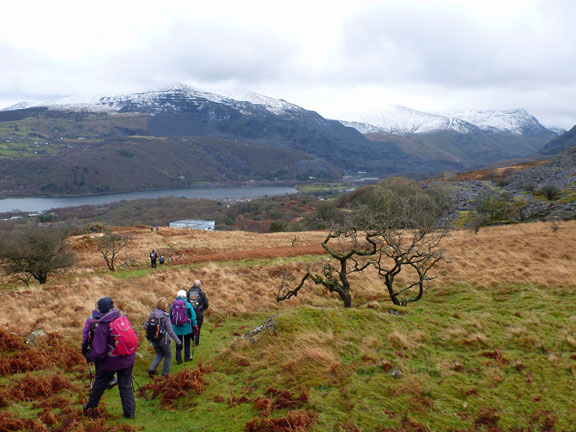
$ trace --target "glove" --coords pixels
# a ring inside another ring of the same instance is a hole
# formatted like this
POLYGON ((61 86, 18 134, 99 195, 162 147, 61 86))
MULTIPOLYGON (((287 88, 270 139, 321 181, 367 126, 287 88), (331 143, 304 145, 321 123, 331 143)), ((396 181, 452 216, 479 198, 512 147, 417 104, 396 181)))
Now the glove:
POLYGON ((198 326, 194 326, 193 330, 194 334, 198 334, 199 332, 199 328, 198 326))
POLYGON ((176 345, 176 349, 180 350, 181 348, 182 350, 182 343, 177 343, 176 345))
POLYGON ((88 348, 83 354, 85 358, 87 363, 91 363, 91 360, 89 358, 90 351, 88 348))
POLYGON ((87 347, 83 346, 82 347, 82 351, 81 351, 83 356, 86 356, 89 351, 89 349, 87 347))

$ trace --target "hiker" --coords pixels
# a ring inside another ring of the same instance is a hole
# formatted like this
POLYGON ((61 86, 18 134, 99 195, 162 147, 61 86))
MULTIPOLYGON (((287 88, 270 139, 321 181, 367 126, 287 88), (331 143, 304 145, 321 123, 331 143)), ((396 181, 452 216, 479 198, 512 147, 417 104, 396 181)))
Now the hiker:
POLYGON ((97 408, 101 397, 108 383, 115 373, 117 374, 118 385, 123 411, 123 416, 132 420, 135 416, 135 402, 132 384, 132 370, 135 362, 137 343, 136 335, 125 317, 121 315, 120 311, 114 309, 113 300, 109 297, 105 297, 98 300, 97 307, 102 316, 95 330, 91 348, 86 357, 87 361, 96 363, 96 376, 88 401, 83 407, 83 413, 88 414, 90 409, 97 408), (116 332, 116 337, 112 332, 116 332))
POLYGON ((165 259, 163 255, 161 257, 160 255, 159 261, 160 265, 163 265, 165 263, 165 259))
MULTIPOLYGON (((82 349, 82 354, 86 357, 91 347, 94 335, 95 329, 102 315, 98 309, 96 304, 96 309, 92 311, 91 316, 86 320, 83 332, 82 349)), ((108 383, 107 387, 111 388, 118 384, 116 378, 112 377, 111 381, 108 383)), ((97 373, 97 367, 95 363, 95 368, 97 373)))
POLYGON ((187 294, 187 300, 192 306, 196 314, 196 318, 198 325, 198 330, 195 334, 194 343, 197 347, 199 344, 200 331, 203 323, 204 311, 208 309, 209 305, 207 297, 205 293, 201 288, 202 284, 200 280, 195 280, 192 287, 189 290, 187 294))
POLYGON ((156 263, 158 256, 154 249, 152 250, 150 254, 151 266, 152 268, 156 268, 156 263))
POLYGON ((162 297, 157 300, 156 309, 149 315, 144 325, 146 332, 147 338, 152 342, 156 355, 148 371, 149 377, 156 375, 156 369, 164 357, 164 363, 162 371, 162 378, 169 374, 172 355, 170 338, 172 338, 181 351, 182 343, 176 334, 175 334, 167 312, 168 304, 166 298, 162 297))
POLYGON ((170 317, 174 331, 184 343, 176 346, 176 360, 177 364, 182 364, 182 345, 184 345, 184 361, 190 361, 193 359, 190 355, 190 343, 193 333, 199 331, 198 329, 196 315, 193 308, 187 301, 187 295, 185 290, 179 290, 176 299, 172 304, 170 310, 170 317))

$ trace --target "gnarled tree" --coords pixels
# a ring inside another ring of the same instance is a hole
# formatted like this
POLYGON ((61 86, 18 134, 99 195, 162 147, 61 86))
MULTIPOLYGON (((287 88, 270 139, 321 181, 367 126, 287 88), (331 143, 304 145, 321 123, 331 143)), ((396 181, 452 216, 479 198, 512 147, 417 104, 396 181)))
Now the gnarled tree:
MULTIPOLYGON (((441 216, 450 208, 447 192, 440 187, 423 187, 415 181, 393 177, 376 186, 359 190, 341 199, 340 206, 331 209, 337 228, 332 228, 321 245, 330 257, 324 263, 321 272, 313 272, 310 267, 294 289, 287 288, 285 278, 277 294, 277 302, 297 295, 308 279, 325 286, 329 291, 338 293, 345 306, 350 308, 352 301, 349 274, 374 268, 382 278, 390 298, 396 305, 406 305, 422 298, 426 284, 431 278, 430 271, 443 257, 440 245, 448 230, 442 227, 441 216), (340 241, 339 247, 332 247, 328 244, 335 239, 340 241), (403 271, 402 284, 398 284, 398 275, 403 271)), ((331 215, 323 215, 324 223, 331 215)))
POLYGON ((360 239, 357 230, 353 228, 345 230, 334 229, 329 232, 321 245, 331 258, 323 261, 322 270, 314 273, 309 265, 307 271, 296 288, 289 290, 284 282, 277 293, 277 301, 285 300, 297 295, 308 278, 316 284, 322 284, 330 293, 337 293, 346 307, 352 307, 352 297, 350 291, 350 282, 348 278, 349 274, 362 271, 372 263, 362 258, 376 254, 377 246, 372 233, 363 232, 360 239), (330 246, 330 241, 339 240, 339 244, 335 247, 330 246))
POLYGON ((115 271, 115 262, 121 250, 128 246, 132 241, 131 237, 127 235, 110 232, 111 233, 106 233, 97 240, 97 249, 103 257, 106 263, 107 268, 111 271, 115 271))

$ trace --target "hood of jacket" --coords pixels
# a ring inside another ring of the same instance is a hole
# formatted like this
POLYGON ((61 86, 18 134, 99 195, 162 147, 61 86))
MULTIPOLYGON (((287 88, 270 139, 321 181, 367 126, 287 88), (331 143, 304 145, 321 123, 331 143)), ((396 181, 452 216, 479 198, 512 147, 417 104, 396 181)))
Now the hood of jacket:
POLYGON ((160 309, 154 309, 152 313, 154 317, 160 319, 164 317, 168 317, 169 315, 168 313, 160 309))
POLYGON ((101 320, 100 318, 100 323, 109 323, 120 316, 121 316, 121 314, 119 310, 114 309, 114 310, 111 311, 102 316, 101 320))
POLYGON ((91 319, 100 319, 102 317, 102 313, 98 310, 96 309, 92 311, 91 319))

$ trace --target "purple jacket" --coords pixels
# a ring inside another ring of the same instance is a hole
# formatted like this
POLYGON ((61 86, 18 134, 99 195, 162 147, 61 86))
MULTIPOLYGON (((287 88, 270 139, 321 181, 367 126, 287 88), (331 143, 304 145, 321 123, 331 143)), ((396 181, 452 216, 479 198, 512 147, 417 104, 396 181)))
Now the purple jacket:
POLYGON ((83 330, 83 333, 82 348, 85 349, 87 348, 88 341, 90 329, 90 322, 95 319, 99 319, 103 316, 102 315, 97 309, 92 311, 92 315, 87 319, 83 330))
POLYGON ((92 347, 88 356, 88 360, 97 363, 99 368, 110 371, 123 369, 133 365, 135 361, 136 353, 126 356, 111 356, 107 354, 113 349, 115 341, 108 327, 112 321, 120 316, 120 311, 116 310, 112 310, 103 316, 100 320, 94 334, 94 338, 92 343, 92 347))
MULTIPOLYGON (((166 343, 170 340, 167 338, 171 337, 177 345, 178 344, 182 343, 174 331, 168 313, 160 309, 155 309, 152 313, 153 316, 159 319, 160 324, 160 328, 164 333, 164 337, 161 341, 162 343, 166 343)), ((148 324, 150 317, 150 315, 146 320, 144 327, 145 329, 148 324)))

